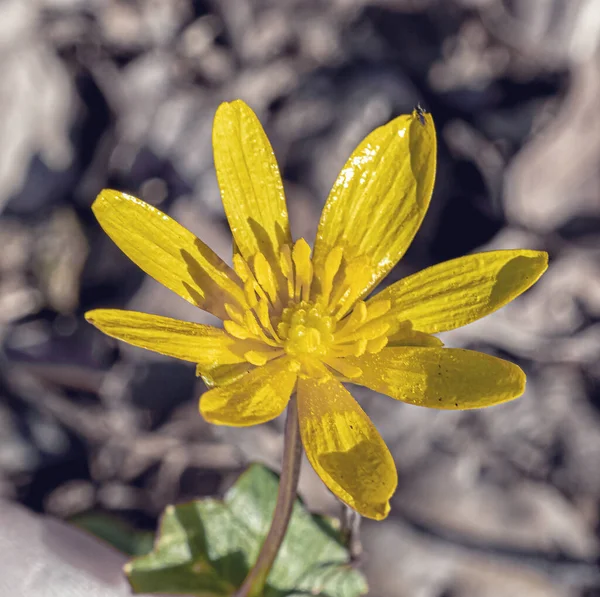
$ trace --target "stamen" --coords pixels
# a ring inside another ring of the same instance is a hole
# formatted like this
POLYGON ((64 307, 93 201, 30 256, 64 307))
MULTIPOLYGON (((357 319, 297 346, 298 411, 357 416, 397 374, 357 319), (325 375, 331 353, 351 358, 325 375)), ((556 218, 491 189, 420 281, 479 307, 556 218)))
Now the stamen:
POLYGON ((318 276, 319 280, 321 286, 318 299, 319 303, 325 307, 329 306, 329 301, 333 285, 334 279, 339 270, 342 261, 343 251, 341 247, 334 247, 328 254, 325 260, 324 266, 318 276))
POLYGON ((269 332, 272 338, 277 341, 281 340, 275 330, 272 324, 269 311, 269 306, 267 302, 260 300, 255 310, 258 316, 260 323, 265 330, 269 332))
POLYGON ((224 320, 224 329, 232 336, 241 340, 249 339, 253 337, 249 330, 245 327, 231 320, 224 320))
POLYGON ((357 366, 353 365, 346 360, 342 358, 333 357, 329 357, 323 360, 327 365, 341 373, 343 376, 349 379, 353 379, 361 376, 363 372, 361 368, 357 366))
POLYGON ((247 302, 250 308, 254 308, 257 304, 258 300, 256 290, 256 285, 253 278, 248 278, 244 284, 244 291, 247 302))
POLYGON ((366 338, 362 338, 356 342, 355 345, 355 349, 354 356, 358 357, 363 355, 366 351, 368 341, 366 338))
POLYGON ((356 356, 357 357, 362 356, 366 351, 368 343, 368 339, 361 338, 351 343, 345 344, 337 344, 331 347, 330 352, 333 356, 338 357, 356 356))
POLYGON ((251 273, 247 264, 238 252, 233 255, 233 264, 234 270, 241 280, 245 283, 250 277, 251 273))
POLYGON ((269 306, 267 302, 260 300, 255 308, 255 312, 257 313, 259 321, 263 328, 269 328, 270 324, 269 306))
POLYGON ((341 286, 344 291, 337 301, 331 305, 332 311, 337 304, 338 309, 335 315, 336 320, 341 320, 352 307, 362 291, 366 286, 372 274, 372 269, 370 265, 370 261, 365 255, 354 259, 347 267, 344 273, 344 280, 341 286))
POLYGON ((261 329, 254 315, 251 311, 246 311, 244 315, 245 317, 245 323, 246 327, 255 337, 259 337, 261 333, 261 329))
POLYGON ((381 351, 388 343, 388 337, 384 335, 378 338, 368 341, 367 346, 367 352, 372 353, 370 354, 375 354, 381 351))
POLYGON ((391 306, 391 301, 388 299, 384 299, 382 300, 376 300, 368 304, 367 307, 368 314, 367 315, 367 321, 371 321, 386 314, 390 310, 391 306))
POLYGON ((347 319, 343 321, 336 334, 336 337, 340 338, 356 330, 367 320, 368 310, 364 301, 359 301, 347 319))
POLYGON ((348 380, 360 377, 363 373, 360 367, 348 362, 346 357, 360 357, 367 352, 376 354, 388 344, 388 335, 401 329, 410 331, 410 323, 404 324, 385 316, 392 306, 389 300, 362 301, 359 297, 370 278, 369 258, 362 256, 354 258, 350 263, 344 261, 342 247, 333 247, 328 253, 318 273, 314 273, 309 244, 302 238, 293 245, 282 246, 277 265, 270 263, 262 253, 257 253, 253 259, 251 268, 239 253, 234 255, 234 268, 243 284, 248 310, 231 303, 224 305, 230 319, 224 322, 225 331, 242 342, 239 346, 248 366, 261 366, 286 353, 294 358, 305 373, 313 366, 325 373, 324 364, 348 380), (315 276, 318 280, 311 300, 312 281, 315 276), (282 309, 282 302, 286 299, 288 305, 282 309))
POLYGON ((310 292, 313 275, 313 266, 310 258, 311 250, 307 242, 301 238, 294 245, 292 252, 292 257, 295 267, 295 280, 294 299, 297 301, 308 301, 310 297, 310 292))
POLYGON ((256 319, 255 315, 250 311, 245 311, 245 323, 247 328, 254 337, 257 338, 269 346, 276 347, 280 345, 275 341, 267 336, 267 335, 256 319))
POLYGON ((343 269, 343 280, 335 289, 332 296, 330 298, 327 308, 328 312, 333 312, 344 296, 350 292, 350 288, 348 285, 348 276, 347 269, 343 269))
POLYGON ((236 306, 229 303, 226 303, 224 306, 227 314, 233 321, 241 325, 245 324, 244 323, 244 312, 236 306))
POLYGON ((268 261, 262 253, 257 253, 254 258, 254 269, 257 282, 267 294, 273 306, 277 301, 277 286, 275 277, 272 269, 268 261))
POLYGON ((233 261, 234 269, 240 278, 244 283, 244 292, 250 308, 254 308, 257 303, 256 294, 260 298, 267 299, 267 295, 260 284, 257 281, 249 266, 240 255, 236 253, 233 257, 233 261))
POLYGON ((360 338, 364 338, 368 340, 371 340, 386 334, 390 327, 390 323, 381 320, 377 320, 372 322, 369 322, 359 328, 356 331, 349 334, 341 334, 335 333, 334 338, 335 342, 341 342, 345 343, 354 341, 360 338))
POLYGON ((284 245, 281 250, 280 257, 280 266, 283 274, 287 281, 288 301, 294 297, 294 271, 291 250, 289 245, 284 245))
POLYGON ((283 350, 269 350, 261 351, 255 350, 251 350, 244 353, 244 357, 247 361, 253 365, 258 366, 262 366, 271 360, 280 356, 283 354, 283 350))
POLYGON ((397 335, 401 337, 410 333, 412 329, 412 322, 408 320, 399 321, 397 320, 390 320, 390 328, 388 331, 388 336, 395 336, 397 335))

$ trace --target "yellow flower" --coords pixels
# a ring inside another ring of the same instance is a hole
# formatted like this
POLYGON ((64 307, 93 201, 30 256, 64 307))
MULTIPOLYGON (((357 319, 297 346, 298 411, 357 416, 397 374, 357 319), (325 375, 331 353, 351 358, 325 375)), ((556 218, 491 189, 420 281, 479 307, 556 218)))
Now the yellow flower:
POLYGON ((104 189, 92 207, 104 231, 140 268, 185 299, 224 320, 224 329, 142 313, 105 309, 88 312, 86 318, 105 333, 128 343, 194 363, 210 389, 201 397, 200 410, 208 422, 245 427, 272 420, 283 412, 293 391, 297 392, 301 436, 308 460, 332 493, 364 516, 381 520, 389 513, 389 500, 398 484, 394 460, 373 424, 341 382, 362 385, 407 403, 438 409, 471 409, 500 403, 522 395, 526 377, 517 365, 470 350, 442 348, 442 342, 430 334, 458 328, 495 311, 529 288, 547 268, 547 253, 528 250, 494 251, 471 255, 439 264, 397 282, 371 298, 365 299, 405 253, 426 212, 434 184, 436 161, 436 138, 432 117, 419 111, 399 117, 369 134, 350 156, 333 187, 322 214, 313 251, 304 239, 292 242, 282 182, 272 148, 254 112, 240 100, 220 105, 215 117, 213 132, 214 158, 222 199, 236 246, 232 269, 190 232, 152 206, 124 193, 104 189))

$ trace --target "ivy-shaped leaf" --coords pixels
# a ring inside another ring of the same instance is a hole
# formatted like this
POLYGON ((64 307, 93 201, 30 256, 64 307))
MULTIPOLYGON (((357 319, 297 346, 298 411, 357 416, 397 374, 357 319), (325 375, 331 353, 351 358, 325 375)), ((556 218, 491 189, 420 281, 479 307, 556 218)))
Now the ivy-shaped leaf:
MULTIPOLYGON (((187 594, 203 597, 230 596, 238 589, 256 558, 269 528, 276 500, 278 485, 278 476, 261 465, 252 465, 226 494, 223 500, 205 499, 167 508, 162 518, 156 542, 152 553, 132 559, 124 568, 135 592, 144 592, 187 594)), ((289 528, 268 581, 265 597, 320 595, 328 597, 357 597, 366 593, 367 589, 364 577, 348 564, 349 555, 340 538, 340 534, 329 520, 308 513, 298 498, 295 503, 289 528)))
POLYGON ((149 531, 141 531, 117 517, 105 513, 92 511, 72 517, 69 522, 104 541, 126 555, 133 556, 145 555, 151 551, 153 546, 153 533, 149 531))

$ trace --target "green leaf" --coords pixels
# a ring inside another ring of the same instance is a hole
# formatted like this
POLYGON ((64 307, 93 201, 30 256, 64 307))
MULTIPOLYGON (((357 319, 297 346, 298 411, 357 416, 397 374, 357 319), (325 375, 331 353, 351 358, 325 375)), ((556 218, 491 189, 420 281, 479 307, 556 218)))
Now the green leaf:
MULTIPOLYGON (((243 474, 226 494, 223 501, 205 499, 167 508, 163 515, 154 550, 150 553, 132 560, 124 567, 134 591, 140 592, 188 594, 203 597, 230 596, 238 589, 256 558, 270 525, 278 488, 278 476, 263 466, 254 464, 243 474)), ((297 498, 288 531, 268 581, 265 597, 320 595, 327 597, 357 597, 368 592, 364 577, 348 564, 349 555, 333 522, 322 517, 311 515, 297 498)))
POLYGON ((152 550, 153 542, 153 533, 146 531, 140 531, 117 517, 100 512, 93 511, 87 513, 78 515, 68 521, 76 526, 96 536, 126 555, 133 556, 145 555, 152 550))

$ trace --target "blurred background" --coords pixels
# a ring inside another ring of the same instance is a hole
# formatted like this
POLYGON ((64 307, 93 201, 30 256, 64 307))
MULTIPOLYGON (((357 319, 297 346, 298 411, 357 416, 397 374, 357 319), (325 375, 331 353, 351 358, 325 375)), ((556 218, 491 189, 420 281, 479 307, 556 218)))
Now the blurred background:
MULTIPOLYGON (((284 177, 294 235, 312 239, 328 190, 353 147, 375 127, 421 103, 435 116, 439 138, 437 182, 429 214, 407 255, 388 278, 388 282, 438 262, 474 251, 505 248, 545 249, 551 255, 551 268, 536 286, 501 312, 443 337, 447 345, 477 349, 517 362, 528 374, 527 394, 516 402, 476 412, 436 412, 356 390, 396 458, 400 482, 387 521, 363 524, 363 567, 376 597, 592 597, 600 594, 600 0, 2 0, 0 10, 0 496, 64 520, 87 512, 108 513, 140 529, 152 529, 166 504, 223 492, 251 460, 279 468, 282 421, 244 430, 210 427, 197 412, 197 399, 204 389, 192 366, 117 343, 86 324, 82 313, 94 307, 122 307, 196 321, 208 321, 204 314, 142 274, 102 233, 89 207, 104 186, 132 193, 168 212, 229 261, 232 242, 221 205, 212 162, 210 126, 219 102, 241 97, 257 111, 274 147, 284 177)), ((338 515, 338 505, 306 464, 300 490, 312 510, 338 515)))

